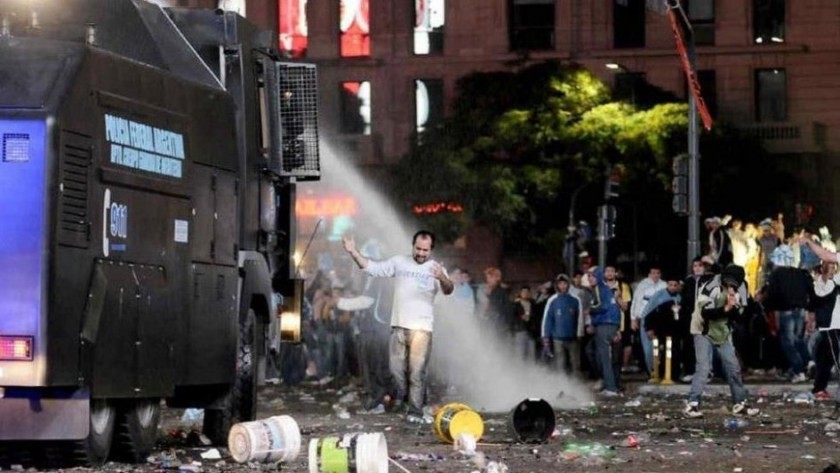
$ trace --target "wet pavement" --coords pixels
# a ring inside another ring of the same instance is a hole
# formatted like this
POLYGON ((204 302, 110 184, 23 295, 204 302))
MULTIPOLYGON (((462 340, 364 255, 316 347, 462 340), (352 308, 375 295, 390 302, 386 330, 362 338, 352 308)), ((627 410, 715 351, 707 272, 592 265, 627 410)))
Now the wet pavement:
POLYGON ((493 473, 621 471, 626 472, 823 472, 840 458, 840 423, 829 418, 834 409, 834 402, 814 400, 808 391, 809 385, 762 383, 748 385, 753 406, 762 408, 761 415, 736 421, 729 411, 728 386, 717 383, 711 385, 703 406, 704 418, 687 420, 680 415, 687 385, 657 386, 639 382, 627 384, 625 396, 582 403, 577 408, 555 412, 556 427, 551 438, 540 444, 515 443, 509 427, 509 413, 480 412, 486 429, 473 455, 465 455, 437 438, 431 425, 410 425, 398 413, 362 414, 360 389, 352 385, 341 388, 312 385, 291 388, 279 385, 259 389, 259 416, 288 415, 297 420, 303 440, 296 460, 284 463, 235 463, 226 448, 205 445, 196 425, 183 421, 183 410, 164 409, 158 446, 145 464, 108 463, 98 471, 140 472, 167 471, 195 472, 262 471, 309 472, 308 445, 311 439, 356 432, 382 432, 387 440, 391 472, 472 472, 493 473))

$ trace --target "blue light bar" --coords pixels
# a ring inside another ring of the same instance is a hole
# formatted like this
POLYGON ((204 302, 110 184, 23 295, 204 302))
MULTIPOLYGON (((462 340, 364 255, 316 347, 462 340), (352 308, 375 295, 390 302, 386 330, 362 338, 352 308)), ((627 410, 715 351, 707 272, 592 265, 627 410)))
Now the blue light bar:
POLYGON ((44 273, 47 265, 46 256, 47 227, 46 212, 49 200, 46 195, 46 171, 45 154, 46 124, 44 120, 10 119, 0 116, 0 152, 2 156, 0 163, 0 198, 4 204, 0 208, 0 264, 4 272, 0 286, 0 334, 7 335, 38 336, 44 293, 44 273))

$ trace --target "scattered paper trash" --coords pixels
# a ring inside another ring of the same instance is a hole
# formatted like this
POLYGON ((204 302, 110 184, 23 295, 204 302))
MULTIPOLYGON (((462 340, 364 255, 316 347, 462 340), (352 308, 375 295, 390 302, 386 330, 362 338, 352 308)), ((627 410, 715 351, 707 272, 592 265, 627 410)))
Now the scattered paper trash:
POLYGON ((222 458, 222 457, 218 449, 214 448, 213 448, 201 453, 200 455, 202 459, 211 460, 217 460, 222 458))
POLYGON ((460 453, 470 456, 475 454, 477 442, 474 436, 468 433, 461 433, 456 436, 454 440, 454 449, 460 453))
POLYGON ((502 462, 491 461, 487 463, 485 470, 484 468, 484 473, 509 473, 509 468, 502 462))

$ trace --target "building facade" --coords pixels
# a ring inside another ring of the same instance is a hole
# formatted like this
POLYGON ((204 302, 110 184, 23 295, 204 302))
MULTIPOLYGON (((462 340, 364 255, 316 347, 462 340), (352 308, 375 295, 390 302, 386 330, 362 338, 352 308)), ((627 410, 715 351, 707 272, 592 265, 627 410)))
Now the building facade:
MULTIPOLYGON (((456 79, 473 71, 508 70, 535 61, 555 59, 579 62, 608 83, 621 87, 642 76, 650 83, 685 98, 686 87, 668 17, 646 8, 645 0, 310 0, 306 6, 307 45, 303 55, 320 66, 324 118, 346 142, 358 142, 358 160, 364 164, 387 163, 406 152, 410 136, 452 100, 456 79), (347 50, 347 11, 351 9, 364 20, 365 48, 347 50), (351 83, 357 94, 361 89, 364 127, 350 122, 355 118, 343 93, 351 83), (428 25, 429 7, 440 9, 436 25, 428 25)), ((695 26, 698 74, 706 99, 716 118, 761 137, 771 151, 782 153, 816 153, 840 149, 840 115, 835 112, 840 96, 840 2, 828 0, 740 0, 734 1, 692 0, 686 9, 695 26)))
MULTIPOLYGON (((290 14, 305 11, 305 27, 284 31, 299 40, 293 53, 319 64, 323 124, 362 167, 391 163, 407 152, 411 136, 443 114, 455 95, 456 80, 474 71, 510 70, 550 58, 579 63, 616 88, 629 87, 640 78, 685 99, 687 90, 668 16, 650 7, 654 0, 314 0, 279 0, 281 21, 285 10, 290 14)), ((791 155, 791 166, 808 182, 820 182, 817 176, 838 175, 835 154, 840 148, 840 81, 840 3, 835 0, 682 0, 695 29, 698 78, 714 118, 760 138, 771 153, 791 155)), ((798 197, 826 210, 835 208, 837 200, 830 189, 813 189, 798 197)), ((840 212, 826 216, 831 222, 840 218, 840 212)))
MULTIPOLYGON (((357 165, 372 169, 394 162, 407 152, 413 135, 444 115, 454 96, 457 79, 474 71, 510 70, 551 58, 579 63, 618 89, 629 87, 641 78, 684 99, 688 92, 668 17, 654 8, 660 0, 247 0, 248 17, 262 26, 276 28, 288 54, 319 64, 321 119, 325 137, 343 147, 357 165)), ((840 1, 830 0, 681 0, 695 28, 698 78, 714 118, 762 139, 768 151, 790 157, 790 166, 814 186, 796 197, 825 210, 827 222, 840 220, 840 209, 831 186, 816 185, 840 173, 837 157, 840 146, 840 32, 840 1)), ((181 5, 213 7, 219 2, 199 0, 180 0, 181 5)))

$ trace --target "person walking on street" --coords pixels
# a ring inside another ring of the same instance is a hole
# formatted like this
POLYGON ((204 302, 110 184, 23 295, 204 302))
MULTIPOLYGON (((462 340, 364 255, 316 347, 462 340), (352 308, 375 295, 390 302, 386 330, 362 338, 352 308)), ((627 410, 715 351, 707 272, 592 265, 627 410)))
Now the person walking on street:
POLYGON ((447 295, 453 292, 454 286, 443 266, 430 258, 436 239, 431 232, 420 230, 413 236, 411 255, 397 255, 383 261, 370 261, 357 251, 353 237, 347 234, 343 238, 343 247, 359 267, 372 277, 395 277, 394 297, 391 315, 391 334, 389 342, 389 365, 395 386, 397 401, 402 401, 408 393, 409 411, 406 419, 413 423, 431 422, 431 416, 425 416, 423 412, 427 364, 431 353, 434 313, 434 298, 439 291, 447 295))

